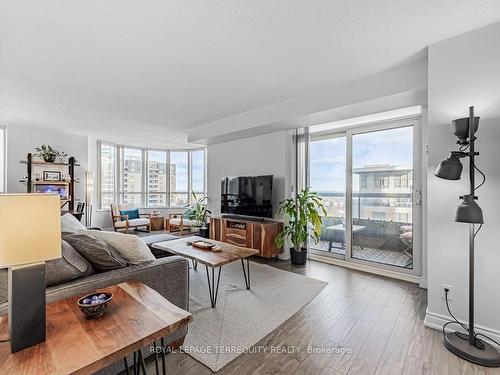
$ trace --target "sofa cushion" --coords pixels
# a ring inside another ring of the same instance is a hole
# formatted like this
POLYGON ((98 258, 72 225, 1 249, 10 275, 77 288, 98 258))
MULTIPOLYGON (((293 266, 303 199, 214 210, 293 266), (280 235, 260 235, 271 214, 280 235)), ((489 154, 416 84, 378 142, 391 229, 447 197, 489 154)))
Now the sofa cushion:
POLYGON ((142 239, 134 235, 115 232, 99 231, 92 231, 82 230, 78 233, 87 233, 92 236, 106 242, 119 252, 122 257, 126 259, 129 264, 139 264, 155 260, 155 258, 147 246, 142 239))
MULTIPOLYGON (((137 219, 139 219, 140 218, 139 211, 138 209, 134 209, 130 210, 120 210, 120 214, 122 215, 126 215, 128 216, 128 220, 137 219)), ((127 220, 124 218, 122 218, 122 221, 127 220)))
MULTIPOLYGON (((143 226, 148 225, 150 224, 150 220, 147 218, 141 218, 137 219, 134 219, 128 220, 128 223, 129 227, 143 226)), ((127 221, 116 221, 114 224, 116 228, 125 228, 127 223, 127 221)))
POLYGON ((4 269, 0 269, 0 306, 8 301, 8 270, 9 269, 5 268, 4 269))
MULTIPOLYGON (((50 260, 46 262, 46 287, 53 286, 88 276, 92 275, 96 272, 93 266, 74 249, 70 244, 63 240, 62 239, 61 248, 62 258, 50 260)), ((8 268, 0 269, 0 305, 8 301, 8 268)))
POLYGON ((95 271, 94 267, 84 258, 66 241, 62 240, 61 243, 61 251, 62 257, 57 259, 50 260, 46 262, 46 286, 50 286, 55 285, 75 279, 93 274, 95 271))
POLYGON ((85 231, 89 233, 81 233, 63 234, 63 239, 73 246, 80 254, 92 264, 97 271, 106 271, 121 268, 127 266, 127 260, 123 257, 120 254, 112 245, 89 234, 100 231, 85 231))
POLYGON ((64 232, 76 233, 81 229, 86 229, 84 225, 70 213, 67 213, 61 217, 61 231, 64 232))
MULTIPOLYGON (((181 223, 181 218, 171 218, 169 221, 170 224, 176 225, 180 225, 181 223)), ((191 226, 194 222, 194 221, 189 219, 183 218, 182 220, 183 226, 191 226)))

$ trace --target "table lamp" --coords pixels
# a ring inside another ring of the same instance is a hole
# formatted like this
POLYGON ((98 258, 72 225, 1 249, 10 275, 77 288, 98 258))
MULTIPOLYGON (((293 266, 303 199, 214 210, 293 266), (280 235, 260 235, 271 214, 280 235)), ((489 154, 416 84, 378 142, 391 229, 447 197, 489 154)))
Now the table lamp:
POLYGON ((40 194, 0 194, 0 268, 8 268, 8 301, 9 305, 8 314, 10 340, 12 353, 45 341, 45 265, 44 261, 61 257, 60 199, 58 195, 40 194))

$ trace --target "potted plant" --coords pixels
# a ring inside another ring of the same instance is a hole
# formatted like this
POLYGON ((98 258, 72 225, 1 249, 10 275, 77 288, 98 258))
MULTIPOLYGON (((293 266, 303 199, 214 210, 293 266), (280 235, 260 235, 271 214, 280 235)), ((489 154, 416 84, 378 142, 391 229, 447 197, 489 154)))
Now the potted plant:
POLYGON ((37 152, 33 155, 39 157, 40 157, 46 162, 51 163, 55 162, 55 161, 57 157, 61 157, 63 158, 67 156, 64 152, 55 150, 54 148, 49 145, 40 145, 42 146, 36 148, 35 151, 37 152))
POLYGON ((281 202, 278 211, 278 216, 283 216, 285 220, 285 224, 283 229, 276 238, 276 242, 277 246, 282 247, 288 238, 294 246, 290 248, 291 263, 295 265, 304 265, 307 260, 307 250, 306 243, 308 238, 318 241, 320 236, 322 220, 321 215, 322 213, 325 217, 327 214, 321 198, 317 196, 317 192, 312 192, 309 188, 305 188, 294 198, 288 198, 281 202))
POLYGON ((187 215, 190 220, 192 220, 192 229, 198 230, 199 236, 206 238, 209 238, 209 229, 208 216, 211 212, 207 209, 206 204, 208 197, 206 196, 198 198, 193 191, 192 194, 194 201, 189 207, 187 211, 187 215))

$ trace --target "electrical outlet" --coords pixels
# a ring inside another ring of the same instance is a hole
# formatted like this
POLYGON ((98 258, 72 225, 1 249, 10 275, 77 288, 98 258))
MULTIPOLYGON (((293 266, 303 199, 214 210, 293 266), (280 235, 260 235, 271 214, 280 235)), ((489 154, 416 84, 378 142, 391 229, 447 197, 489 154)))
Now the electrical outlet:
POLYGON ((454 300, 453 299, 453 287, 450 285, 445 284, 441 284, 441 297, 444 301, 446 296, 445 291, 445 289, 448 289, 448 301, 454 300))

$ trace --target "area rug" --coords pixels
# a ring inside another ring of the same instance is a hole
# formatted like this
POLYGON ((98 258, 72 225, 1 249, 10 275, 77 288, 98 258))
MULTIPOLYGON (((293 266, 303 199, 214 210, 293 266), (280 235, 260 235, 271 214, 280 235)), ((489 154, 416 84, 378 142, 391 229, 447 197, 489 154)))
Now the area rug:
POLYGON ((251 272, 251 290, 246 289, 241 263, 235 262, 222 267, 218 299, 216 308, 211 309, 205 267, 199 263, 197 271, 190 269, 190 311, 193 315, 193 321, 189 326, 189 330, 182 349, 194 358, 216 372, 250 348, 288 319, 314 298, 328 283, 265 265, 250 262, 251 272))

